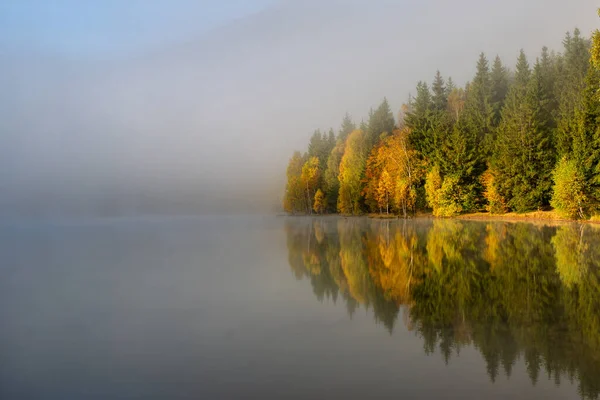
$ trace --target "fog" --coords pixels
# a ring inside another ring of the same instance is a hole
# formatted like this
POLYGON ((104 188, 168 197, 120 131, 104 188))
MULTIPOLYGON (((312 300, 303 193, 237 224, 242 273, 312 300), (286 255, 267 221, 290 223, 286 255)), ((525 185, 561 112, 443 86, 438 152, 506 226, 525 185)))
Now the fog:
MULTIPOLYGON (((254 13, 231 19, 205 32, 116 57, 83 55, 79 57, 11 45, 0 49, 0 214, 5 215, 110 215, 273 211, 280 204, 285 178, 285 166, 293 150, 304 150, 314 129, 337 129, 346 111, 358 122, 386 95, 395 113, 420 79, 430 81, 438 69, 461 85, 473 75, 478 54, 483 51, 491 59, 497 54, 512 68, 521 47, 533 58, 544 44, 559 51, 565 32, 578 26, 586 37, 598 24, 594 0, 418 1, 351 0, 302 1, 275 1, 254 13)), ((173 12, 185 15, 194 12, 175 0, 173 12)))

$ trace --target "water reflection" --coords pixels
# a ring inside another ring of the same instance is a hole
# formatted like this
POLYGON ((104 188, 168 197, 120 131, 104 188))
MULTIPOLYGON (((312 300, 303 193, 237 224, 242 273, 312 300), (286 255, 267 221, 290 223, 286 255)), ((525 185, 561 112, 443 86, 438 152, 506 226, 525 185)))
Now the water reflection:
POLYGON ((502 373, 509 377, 517 360, 523 359, 532 385, 544 374, 553 378, 558 386, 563 379, 577 382, 581 398, 599 398, 600 389, 600 228, 592 225, 565 225, 556 227, 524 223, 492 222, 488 223, 451 220, 383 221, 360 219, 323 218, 319 219, 289 219, 286 224, 290 266, 298 279, 309 278, 317 299, 343 300, 351 317, 359 306, 371 309, 377 323, 381 323, 391 334, 400 319, 403 328, 413 331, 423 340, 424 353, 431 354, 438 348, 446 363, 466 346, 477 348, 485 360, 489 377, 493 381, 502 373))

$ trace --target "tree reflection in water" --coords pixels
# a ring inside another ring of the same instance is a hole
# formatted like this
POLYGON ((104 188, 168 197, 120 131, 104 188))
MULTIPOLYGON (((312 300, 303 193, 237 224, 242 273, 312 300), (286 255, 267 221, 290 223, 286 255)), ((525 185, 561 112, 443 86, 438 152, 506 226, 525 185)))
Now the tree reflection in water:
POLYGON ((425 353, 430 354, 438 349, 446 363, 465 346, 475 347, 485 359, 489 377, 493 382, 502 371, 509 377, 517 360, 524 360, 531 381, 534 385, 542 372, 553 378, 558 385, 562 379, 577 380, 582 398, 598 398, 600 392, 600 227, 571 224, 552 226, 524 223, 442 220, 383 221, 354 218, 292 218, 286 222, 289 263, 297 279, 309 278, 318 301, 344 299, 350 318, 359 306, 372 310, 376 323, 381 322, 391 334, 401 313, 404 326, 422 338, 425 353))

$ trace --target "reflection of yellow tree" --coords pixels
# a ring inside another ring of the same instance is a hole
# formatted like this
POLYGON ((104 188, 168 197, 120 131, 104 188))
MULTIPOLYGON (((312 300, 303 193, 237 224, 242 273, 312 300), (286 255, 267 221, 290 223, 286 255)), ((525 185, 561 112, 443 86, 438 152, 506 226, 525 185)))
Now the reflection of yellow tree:
POLYGON ((350 294, 355 300, 362 304, 368 304, 368 276, 367 269, 362 252, 362 245, 360 228, 356 220, 350 219, 344 219, 338 221, 338 232, 340 240, 340 256, 341 266, 347 281, 350 294))
POLYGON ((500 262, 498 257, 501 257, 500 244, 506 237, 506 223, 487 223, 486 228, 485 247, 483 253, 483 257, 490 265, 491 272, 493 272, 496 267, 500 262))
POLYGON ((437 219, 433 221, 433 226, 427 237, 427 252, 430 265, 438 272, 441 273, 445 264, 453 262, 461 262, 463 258, 461 251, 465 249, 465 245, 468 245, 469 239, 468 232, 465 232, 465 224, 459 221, 444 219, 437 219))
POLYGON ((310 224, 308 234, 306 238, 306 246, 303 252, 302 257, 305 267, 310 274, 314 276, 316 275, 320 275, 321 271, 321 261, 319 253, 318 244, 314 237, 313 224, 310 224))
POLYGON ((313 224, 316 239, 319 244, 322 244, 325 238, 324 225, 322 220, 315 220, 313 224))
POLYGON ((451 220, 400 223, 349 219, 297 220, 286 223, 290 265, 296 276, 309 278, 315 294, 320 301, 326 296, 335 299, 340 292, 351 316, 358 303, 371 307, 376 321, 382 322, 391 333, 401 307, 406 326, 423 338, 425 352, 440 351, 446 362, 466 344, 474 346, 484 358, 490 379, 495 380, 502 371, 509 377, 516 359, 524 360, 528 375, 534 384, 544 373, 558 381, 577 376, 581 397, 596 399, 600 392, 600 274, 600 230, 587 224, 582 228, 568 224, 558 228, 521 223, 483 223, 451 220))
POLYGON ((587 270, 585 254, 588 249, 588 244, 584 242, 584 226, 568 225, 558 228, 556 234, 552 239, 552 243, 554 247, 556 256, 556 267, 562 282, 569 289, 580 282, 587 270))
POLYGON ((374 234, 367 236, 367 245, 369 256, 369 271, 374 282, 383 292, 386 299, 393 301, 397 304, 410 304, 410 290, 415 281, 415 271, 416 265, 422 265, 424 255, 417 250, 418 239, 413 225, 408 226, 404 223, 401 227, 395 224, 390 229, 390 222, 387 221, 374 226, 374 234))

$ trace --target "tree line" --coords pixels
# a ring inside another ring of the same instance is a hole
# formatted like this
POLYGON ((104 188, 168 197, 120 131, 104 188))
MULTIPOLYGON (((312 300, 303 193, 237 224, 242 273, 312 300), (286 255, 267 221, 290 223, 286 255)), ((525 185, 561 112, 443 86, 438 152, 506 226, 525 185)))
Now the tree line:
POLYGON ((439 70, 430 84, 422 81, 417 84, 415 94, 401 107, 396 120, 386 99, 357 126, 347 113, 337 133, 331 128, 327 133, 315 130, 305 153, 295 152, 289 161, 283 207, 288 213, 336 213, 358 215, 366 212, 407 215, 420 210, 431 210, 435 216, 453 216, 461 213, 485 210, 494 214, 554 209, 563 217, 585 219, 600 214, 600 37, 596 32, 590 41, 577 29, 565 35, 562 52, 551 51, 545 46, 538 57, 531 61, 521 49, 513 69, 508 68, 498 56, 491 63, 483 53, 479 56, 474 77, 463 87, 456 86, 451 78, 444 79, 439 70))

